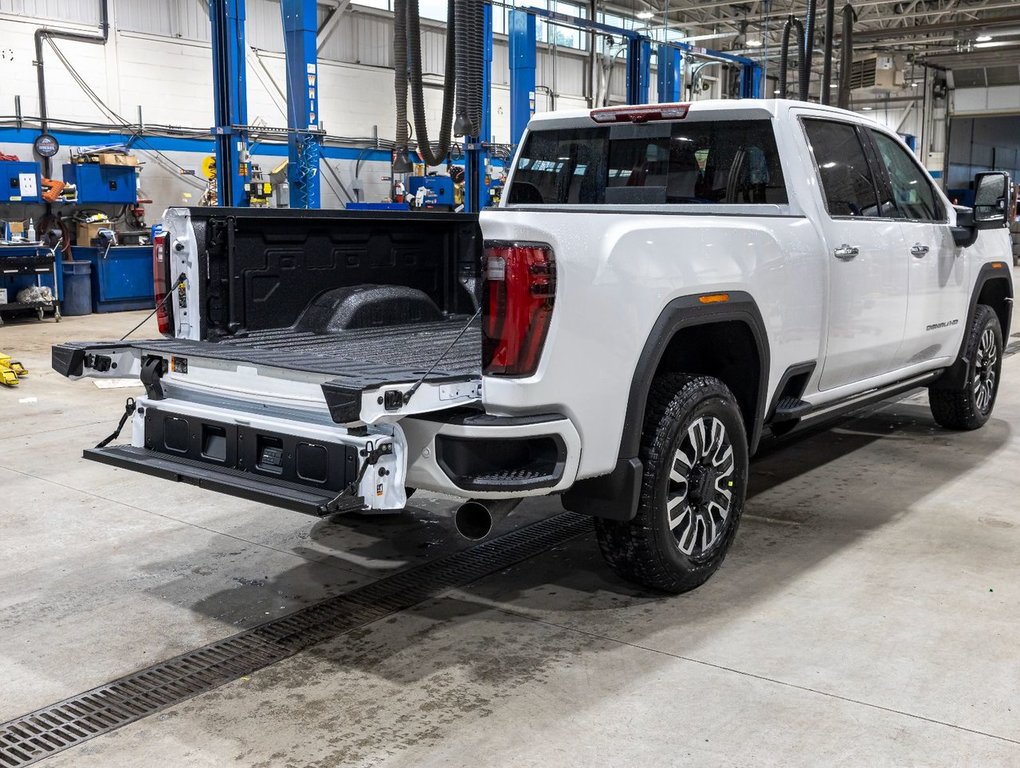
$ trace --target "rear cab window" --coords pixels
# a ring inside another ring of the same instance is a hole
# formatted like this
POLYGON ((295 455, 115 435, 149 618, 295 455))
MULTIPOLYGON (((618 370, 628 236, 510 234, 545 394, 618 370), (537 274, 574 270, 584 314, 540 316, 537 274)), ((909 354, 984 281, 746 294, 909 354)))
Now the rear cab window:
POLYGON ((788 199, 771 120, 767 118, 735 120, 710 120, 619 124, 586 128, 532 129, 518 157, 507 198, 508 204, 533 205, 668 204, 786 204, 788 199))

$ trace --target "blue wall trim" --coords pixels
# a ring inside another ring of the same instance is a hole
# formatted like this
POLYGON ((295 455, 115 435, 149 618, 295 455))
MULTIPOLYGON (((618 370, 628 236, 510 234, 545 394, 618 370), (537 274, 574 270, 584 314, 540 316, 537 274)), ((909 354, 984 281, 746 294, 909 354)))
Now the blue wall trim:
MULTIPOLYGON (((113 132, 97 133, 82 131, 63 131, 55 130, 50 133, 55 136, 62 146, 96 146, 125 143, 133 139, 140 149, 182 152, 194 152, 210 155, 214 153, 215 144, 211 136, 207 139, 179 137, 149 136, 138 137, 134 134, 113 132)), ((321 152, 325 158, 345 160, 357 160, 363 156, 363 162, 391 162, 390 150, 347 147, 335 147, 323 146, 321 152)), ((15 127, 0 127, 0 142, 31 145, 39 133, 38 129, 19 129, 15 127)), ((287 144, 259 143, 254 148, 253 155, 265 157, 285 157, 289 154, 287 144)), ((503 160, 489 157, 489 164, 499 167, 507 165, 503 160)), ((464 165, 464 159, 455 161, 455 165, 464 165)), ((22 159, 31 160, 30 152, 22 159)))

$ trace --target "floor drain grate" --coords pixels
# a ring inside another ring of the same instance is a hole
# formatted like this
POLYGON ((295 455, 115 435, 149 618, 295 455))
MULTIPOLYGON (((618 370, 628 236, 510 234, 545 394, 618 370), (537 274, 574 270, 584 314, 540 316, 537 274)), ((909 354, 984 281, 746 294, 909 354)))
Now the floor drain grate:
POLYGON ((449 588, 464 585, 511 566, 591 530, 591 517, 565 513, 503 535, 496 539, 326 600, 147 668, 0 725, 0 768, 20 768, 208 691, 291 656, 314 645, 413 606, 449 588))

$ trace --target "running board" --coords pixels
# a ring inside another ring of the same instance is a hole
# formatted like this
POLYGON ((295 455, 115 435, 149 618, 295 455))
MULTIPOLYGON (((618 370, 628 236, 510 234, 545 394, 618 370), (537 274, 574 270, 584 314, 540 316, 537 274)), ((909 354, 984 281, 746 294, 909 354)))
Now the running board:
POLYGON ((365 509, 364 499, 359 496, 338 497, 336 493, 304 487, 297 484, 227 467, 219 467, 182 457, 174 457, 147 449, 124 445, 102 448, 88 449, 83 452, 83 458, 120 468, 139 472, 174 481, 188 483, 206 489, 315 516, 365 509))
POLYGON ((801 417, 801 422, 807 422, 823 416, 833 416, 851 410, 881 401, 914 389, 925 387, 943 374, 943 368, 933 371, 882 387, 867 391, 833 403, 822 404, 801 417))

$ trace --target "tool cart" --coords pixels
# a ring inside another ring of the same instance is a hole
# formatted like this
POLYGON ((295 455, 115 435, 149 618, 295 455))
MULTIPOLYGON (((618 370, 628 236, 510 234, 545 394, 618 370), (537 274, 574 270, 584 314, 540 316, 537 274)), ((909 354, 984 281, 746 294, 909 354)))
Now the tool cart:
POLYGON ((0 246, 0 325, 2 325, 4 315, 34 310, 40 320, 51 311, 55 320, 60 322, 60 281, 57 265, 57 255, 60 247, 60 243, 53 250, 40 246, 0 246), (19 291, 34 284, 40 287, 51 281, 53 301, 19 302, 15 300, 19 291))

